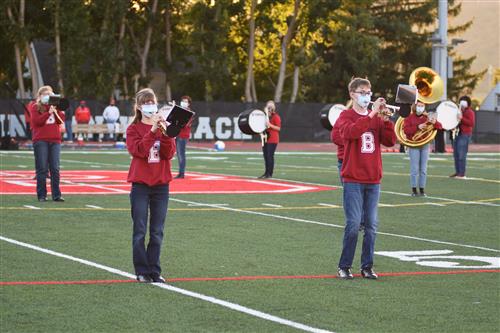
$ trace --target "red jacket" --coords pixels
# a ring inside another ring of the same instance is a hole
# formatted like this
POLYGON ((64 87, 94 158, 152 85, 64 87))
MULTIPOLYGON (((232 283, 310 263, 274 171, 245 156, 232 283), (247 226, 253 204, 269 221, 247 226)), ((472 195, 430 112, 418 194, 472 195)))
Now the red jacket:
MULTIPOLYGON (((267 132, 268 134, 267 143, 273 143, 278 144, 279 142, 279 135, 280 131, 269 128, 268 127, 267 132)), ((270 120, 270 123, 275 126, 277 126, 281 128, 281 120, 280 116, 276 113, 272 113, 270 120)))
POLYGON ((80 124, 88 124, 91 118, 91 113, 89 108, 85 106, 86 107, 82 107, 80 106, 76 108, 75 113, 75 118, 77 123, 80 124))
POLYGON ((343 160, 344 156, 344 144, 342 140, 342 138, 340 134, 339 122, 337 120, 331 132, 331 140, 336 146, 337 144, 337 156, 338 160, 343 160))
MULTIPOLYGON (((412 139, 419 129, 418 128, 419 125, 428 121, 428 116, 424 115, 418 116, 413 111, 408 117, 404 119, 403 125, 403 129, 405 134, 408 139, 412 139)), ((438 129, 442 129, 442 125, 440 122, 436 121, 435 125, 434 123, 434 128, 438 129)))
POLYGON ((181 129, 180 133, 179 133, 178 137, 182 139, 188 139, 190 138, 191 130, 192 119, 193 119, 192 117, 191 119, 185 127, 181 129))
POLYGON ((462 111, 462 115, 463 115, 459 125, 459 133, 465 135, 472 135, 472 132, 475 125, 475 115, 474 111, 470 108, 468 108, 462 111))
POLYGON ((396 142, 396 136, 394 130, 394 125, 391 121, 384 122, 381 118, 377 117, 371 118, 366 115, 360 115, 352 108, 341 113, 338 120, 342 139, 344 143, 344 158, 341 171, 341 176, 345 182, 373 184, 379 184, 382 177, 382 162, 380 144, 387 146, 393 146, 396 142))
MULTIPOLYGON (((34 100, 28 106, 28 111, 29 109, 31 119, 32 139, 33 143, 39 141, 43 141, 55 143, 61 143, 61 135, 60 124, 57 119, 54 115, 48 112, 50 106, 46 105, 41 106, 46 111, 40 112, 38 110, 38 106, 34 100)), ((64 122, 65 118, 64 112, 60 111, 57 111, 62 121, 64 122)))
POLYGON ((155 134, 151 132, 152 125, 148 125, 141 122, 130 124, 127 129, 126 136, 127 134, 126 142, 127 148, 132 157, 131 163, 127 179, 128 182, 142 183, 151 186, 168 184, 172 180, 171 169, 171 160, 176 152, 175 139, 163 135, 159 129, 155 134))

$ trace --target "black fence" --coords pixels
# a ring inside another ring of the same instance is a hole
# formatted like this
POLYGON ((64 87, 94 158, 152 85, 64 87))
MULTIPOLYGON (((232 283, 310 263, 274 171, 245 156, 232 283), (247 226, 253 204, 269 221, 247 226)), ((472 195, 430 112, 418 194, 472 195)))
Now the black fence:
MULTIPOLYGON (((243 111, 254 108, 263 109, 265 103, 212 102, 193 102, 192 108, 196 113, 196 119, 193 125, 193 139, 200 140, 212 140, 216 139, 229 140, 257 140, 258 138, 242 134, 238 127, 238 115, 243 111)), ((277 103, 277 110, 282 120, 281 140, 287 142, 329 142, 329 132, 320 125, 320 110, 326 106, 321 103, 277 103)), ((0 99, 0 136, 9 135, 15 137, 25 137, 24 109, 22 105, 27 105, 28 101, 0 99)), ((473 142, 478 143, 500 143, 500 112, 476 111, 476 124, 473 135, 473 142)), ((102 123, 102 113, 107 104, 91 100, 86 100, 86 104, 91 110, 93 117, 91 123, 102 123)), ((131 102, 120 101, 117 105, 121 113, 120 123, 125 124, 129 123, 133 114, 133 106, 131 102)), ((72 100, 69 114, 73 114, 74 109, 78 106, 80 100, 72 100)))

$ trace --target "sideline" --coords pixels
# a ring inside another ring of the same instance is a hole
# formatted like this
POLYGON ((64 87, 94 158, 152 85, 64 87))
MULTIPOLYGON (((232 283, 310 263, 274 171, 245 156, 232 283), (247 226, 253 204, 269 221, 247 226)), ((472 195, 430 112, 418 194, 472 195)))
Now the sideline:
MULTIPOLYGON (((150 285, 187 296, 191 297, 215 304, 243 313, 266 320, 284 325, 308 332, 319 333, 335 333, 333 332, 316 328, 275 316, 234 303, 226 301, 209 296, 183 289, 166 284, 156 283, 151 283, 150 285)), ((130 279, 135 279, 135 275, 107 266, 90 261, 40 247, 5 237, 0 235, 0 240, 16 245, 73 261, 109 272, 118 275, 126 277, 130 279)))

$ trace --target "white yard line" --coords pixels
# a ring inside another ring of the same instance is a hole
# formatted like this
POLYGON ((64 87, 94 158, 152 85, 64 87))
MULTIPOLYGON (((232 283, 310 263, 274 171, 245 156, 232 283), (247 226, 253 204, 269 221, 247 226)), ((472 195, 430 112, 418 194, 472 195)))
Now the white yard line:
POLYGON ((341 206, 336 205, 332 204, 322 203, 318 203, 318 205, 327 207, 340 208, 341 206))
POLYGON ((30 205, 24 205, 22 206, 30 209, 39 210, 42 208, 30 205))
POLYGON ((282 205, 270 204, 266 203, 262 203, 263 206, 266 206, 276 208, 280 208, 284 207, 282 205))
MULTIPOLYGON (((336 228, 344 228, 344 225, 339 225, 304 219, 297 218, 255 211, 245 210, 228 207, 224 207, 216 205, 206 203, 202 203, 178 199, 170 198, 170 200, 182 203, 215 208, 220 208, 224 210, 232 211, 232 212, 249 214, 253 215, 257 215, 274 218, 296 222, 319 225, 336 228)), ((472 245, 449 242, 404 235, 398 234, 389 233, 377 231, 377 235, 383 235, 426 242, 438 244, 442 244, 455 246, 482 250, 494 252, 500 252, 500 250, 483 247, 472 245)))
MULTIPOLYGON (((167 284, 153 283, 150 285, 157 287, 173 292, 205 301, 210 303, 215 304, 243 313, 259 318, 308 332, 319 333, 332 333, 334 332, 316 328, 275 316, 234 303, 226 301, 213 297, 172 286, 167 284)), ((118 275, 132 279, 135 279, 135 275, 129 273, 124 271, 87 260, 68 255, 47 249, 34 245, 22 242, 12 239, 6 237, 0 236, 0 240, 37 251, 76 262, 112 273, 118 275)))
POLYGON ((84 205, 89 208, 99 209, 103 209, 103 207, 92 205, 84 205))

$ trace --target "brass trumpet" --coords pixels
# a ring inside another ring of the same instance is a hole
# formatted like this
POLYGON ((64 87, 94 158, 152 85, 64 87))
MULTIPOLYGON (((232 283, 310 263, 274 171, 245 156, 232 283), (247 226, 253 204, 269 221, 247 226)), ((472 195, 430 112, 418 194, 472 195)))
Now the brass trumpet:
MULTIPOLYGON (((391 117, 392 116, 398 112, 399 112, 400 108, 401 107, 386 104, 382 104, 380 110, 379 109, 379 114, 383 114, 382 115, 391 117)), ((374 102, 370 102, 370 104, 374 104, 374 102)))

